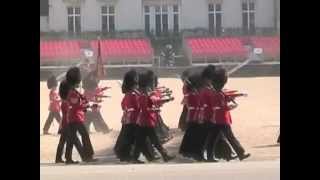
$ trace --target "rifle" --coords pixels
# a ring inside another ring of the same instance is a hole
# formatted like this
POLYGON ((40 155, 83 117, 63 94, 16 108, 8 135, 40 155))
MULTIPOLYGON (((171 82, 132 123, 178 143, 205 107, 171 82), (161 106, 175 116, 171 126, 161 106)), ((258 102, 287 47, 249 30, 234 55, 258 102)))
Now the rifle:
POLYGON ((245 93, 236 93, 239 91, 235 90, 231 90, 233 91, 223 91, 224 95, 226 96, 227 100, 232 101, 236 98, 239 97, 243 97, 241 96, 246 97, 249 95, 245 93))
POLYGON ((103 95, 95 95, 96 98, 111 98, 111 96, 103 95))

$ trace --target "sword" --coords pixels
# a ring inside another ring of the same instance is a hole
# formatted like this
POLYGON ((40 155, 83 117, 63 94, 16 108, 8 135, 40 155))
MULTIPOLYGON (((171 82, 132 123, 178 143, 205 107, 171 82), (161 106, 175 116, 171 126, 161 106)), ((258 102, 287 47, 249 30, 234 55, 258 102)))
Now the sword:
POLYGON ((248 59, 235 67, 228 71, 228 75, 231 75, 232 74, 241 68, 246 65, 251 61, 253 60, 250 58, 248 59))

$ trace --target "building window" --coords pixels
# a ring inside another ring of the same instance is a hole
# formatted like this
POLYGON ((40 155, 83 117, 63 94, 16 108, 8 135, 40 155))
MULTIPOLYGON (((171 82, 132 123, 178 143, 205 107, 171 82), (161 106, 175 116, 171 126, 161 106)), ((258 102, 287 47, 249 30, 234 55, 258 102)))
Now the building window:
POLYGON ((69 7, 67 8, 68 20, 68 32, 74 34, 79 34, 81 31, 81 22, 80 7, 69 7))
POLYGON ((166 5, 162 5, 164 6, 155 6, 155 19, 156 31, 156 35, 159 36, 163 34, 167 34, 168 32, 168 6, 166 5))
POLYGON ((144 14, 145 28, 145 33, 149 35, 150 33, 150 7, 148 6, 144 6, 144 14))
POLYGON ((242 3, 242 15, 243 33, 246 35, 251 35, 255 34, 255 6, 254 2, 250 1, 246 1, 242 3))
POLYGON ((179 7, 178 5, 174 5, 173 8, 173 29, 174 33, 178 33, 179 31, 179 7))
POLYGON ((160 8, 161 10, 160 6, 156 6, 155 9, 155 19, 156 31, 156 35, 159 36, 160 36, 161 30, 161 13, 160 8))
POLYGON ((115 30, 115 10, 114 6, 102 6, 101 8, 102 24, 102 32, 114 32, 115 30))
POLYGON ((168 6, 164 5, 164 7, 163 5, 161 10, 162 14, 162 30, 164 34, 167 34, 168 32, 168 6))
POLYGON ((209 32, 215 36, 221 36, 222 28, 222 15, 221 4, 217 3, 218 4, 208 4, 209 28, 209 32))

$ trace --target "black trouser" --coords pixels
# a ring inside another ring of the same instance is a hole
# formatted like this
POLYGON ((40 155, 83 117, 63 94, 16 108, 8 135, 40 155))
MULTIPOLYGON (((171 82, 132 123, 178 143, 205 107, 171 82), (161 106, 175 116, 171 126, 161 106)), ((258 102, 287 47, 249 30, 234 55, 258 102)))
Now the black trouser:
MULTIPOLYGON (((122 126, 121 130, 117 139, 116 144, 114 148, 114 151, 117 157, 122 161, 127 161, 131 160, 133 155, 132 152, 134 148, 135 150, 135 143, 137 126, 134 124, 127 124, 122 126)), ((155 155, 154 149, 149 139, 147 139, 143 147, 141 147, 141 150, 146 159, 150 161, 154 159, 155 155)))
POLYGON ((217 139, 222 136, 219 134, 222 133, 226 138, 229 142, 232 147, 239 157, 243 155, 245 151, 244 149, 236 138, 233 133, 230 125, 220 125, 216 124, 218 125, 211 125, 210 130, 209 138, 210 140, 207 145, 207 147, 208 159, 212 159, 214 150, 217 143, 217 139))
POLYGON ((92 122, 97 133, 98 132, 109 132, 110 130, 108 126, 105 122, 100 112, 100 111, 95 112, 89 111, 87 111, 86 114, 85 126, 86 126, 88 132, 90 132, 90 126, 92 122))
POLYGON ((214 154, 216 158, 220 158, 224 159, 229 160, 233 157, 232 156, 233 153, 231 148, 227 141, 228 141, 224 134, 216 125, 211 123, 207 123, 208 132, 207 137, 207 144, 205 145, 205 149, 207 153, 207 159, 212 161, 214 154))
POLYGON ((136 125, 134 124, 124 124, 126 125, 122 125, 122 127, 118 137, 115 145, 114 150, 117 156, 120 160, 129 160, 131 159, 131 155, 130 153, 135 141, 135 135, 136 125))
MULTIPOLYGON (((138 159, 140 154, 146 151, 145 148, 147 148, 147 153, 152 153, 152 145, 159 151, 163 158, 166 154, 167 156, 167 151, 165 150, 161 144, 158 136, 156 135, 155 128, 149 127, 139 127, 138 125, 136 132, 135 141, 136 139, 134 151, 133 153, 134 159, 138 159), (150 139, 150 144, 148 144, 148 142, 150 139), (150 146, 151 144, 151 148, 150 146)), ((147 159, 149 158, 147 157, 146 157, 147 159)))
POLYGON ((71 161, 72 159, 72 155, 73 145, 75 146, 82 160, 86 159, 85 158, 85 156, 82 145, 76 134, 76 132, 75 128, 68 126, 64 128, 61 131, 60 139, 58 144, 56 156, 56 161, 58 160, 62 160, 63 149, 65 144, 66 144, 66 148, 65 157, 66 161, 71 161))
POLYGON ((187 118, 187 112, 188 110, 185 104, 183 107, 183 109, 180 116, 179 121, 178 128, 182 130, 183 131, 185 131, 187 127, 186 116, 187 118))
POLYGON ((193 123, 188 123, 188 125, 183 138, 180 146, 179 153, 183 155, 184 156, 191 157, 197 160, 202 160, 204 159, 203 155, 203 151, 206 140, 207 134, 207 129, 205 125, 206 124, 201 124, 195 123, 191 122, 193 123))
POLYGON ((59 125, 61 121, 61 117, 59 112, 52 112, 50 111, 44 126, 43 130, 44 132, 48 132, 49 129, 52 123, 54 118, 55 118, 59 125))
POLYGON ((76 134, 78 131, 81 137, 81 141, 83 145, 83 148, 86 159, 90 159, 93 158, 94 152, 92 144, 90 138, 89 134, 86 129, 84 123, 80 123, 76 122, 78 123, 71 123, 70 126, 75 129, 71 132, 74 132, 74 130, 76 134))

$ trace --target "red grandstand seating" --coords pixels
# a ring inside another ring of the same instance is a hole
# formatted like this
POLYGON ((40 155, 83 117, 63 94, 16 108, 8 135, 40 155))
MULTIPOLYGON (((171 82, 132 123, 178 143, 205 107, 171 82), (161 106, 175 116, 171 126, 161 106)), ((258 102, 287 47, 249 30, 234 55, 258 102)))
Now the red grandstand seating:
POLYGON ((263 54, 268 58, 277 58, 280 54, 280 39, 278 36, 266 37, 262 37, 254 36, 256 37, 251 37, 250 39, 253 46, 253 47, 258 48, 262 48, 263 50, 263 54))
POLYGON ((192 54, 192 57, 201 58, 229 58, 244 59, 247 55, 247 51, 243 45, 241 41, 241 39, 235 38, 213 38, 203 37, 201 38, 188 38, 186 39, 187 45, 190 49, 192 54))
MULTIPOLYGON (((147 39, 108 39, 106 40, 101 40, 101 54, 103 59, 106 60, 116 60, 114 61, 121 60, 129 61, 132 60, 151 61, 153 54, 153 50, 150 43, 147 39)), ((95 41, 91 41, 91 46, 95 53, 96 51, 97 53, 97 40, 93 40, 95 41)))
POLYGON ((80 50, 79 42, 76 40, 54 40, 50 41, 40 41, 40 60, 44 61, 57 60, 67 60, 71 59, 80 58, 81 53, 80 50))

